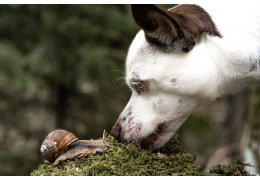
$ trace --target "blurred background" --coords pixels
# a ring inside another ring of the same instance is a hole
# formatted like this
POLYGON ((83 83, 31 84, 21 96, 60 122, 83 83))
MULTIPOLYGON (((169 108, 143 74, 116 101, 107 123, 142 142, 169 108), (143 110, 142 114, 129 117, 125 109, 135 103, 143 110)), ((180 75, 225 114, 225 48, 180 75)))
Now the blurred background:
MULTIPOLYGON (((124 82, 124 65, 129 45, 139 29, 132 17, 129 5, 0 5, 0 175, 29 175, 44 159, 40 153, 40 146, 46 136, 55 129, 60 128, 73 132, 80 139, 101 138, 104 128, 109 132, 131 96, 131 92, 124 82)), ((178 132, 182 140, 181 147, 187 151, 195 153, 197 158, 196 163, 201 166, 201 171, 208 171, 211 166, 222 163, 229 165, 237 158, 251 158, 250 163, 254 163, 259 173, 260 151, 260 92, 259 88, 252 88, 234 96, 226 97, 208 105, 201 106, 191 115, 178 132)), ((169 8, 175 5, 160 5, 169 8)))

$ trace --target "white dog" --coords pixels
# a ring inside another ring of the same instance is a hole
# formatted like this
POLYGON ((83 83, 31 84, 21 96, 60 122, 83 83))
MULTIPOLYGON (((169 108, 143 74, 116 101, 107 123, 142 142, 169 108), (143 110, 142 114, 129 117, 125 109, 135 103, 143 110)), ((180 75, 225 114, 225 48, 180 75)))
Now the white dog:
POLYGON ((128 54, 126 62, 126 82, 132 91, 132 95, 124 110, 123 110, 111 132, 113 136, 127 142, 134 142, 142 148, 155 149, 162 147, 176 132, 195 108, 203 104, 208 103, 224 95, 235 93, 249 85, 260 83, 260 72, 259 68, 260 58, 260 8, 253 5, 249 7, 244 5, 239 7, 223 5, 218 8, 215 4, 211 7, 195 5, 180 5, 167 10, 155 5, 132 5, 132 10, 133 16, 136 22, 142 29, 136 36, 131 45, 128 54))

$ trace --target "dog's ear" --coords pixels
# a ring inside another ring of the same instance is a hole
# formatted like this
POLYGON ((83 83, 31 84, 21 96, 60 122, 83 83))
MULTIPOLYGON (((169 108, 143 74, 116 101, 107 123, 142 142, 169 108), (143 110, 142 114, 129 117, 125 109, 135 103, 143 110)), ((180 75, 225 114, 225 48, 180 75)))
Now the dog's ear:
POLYGON ((164 46, 170 46, 176 39, 177 38, 181 36, 181 32, 180 28, 178 24, 170 15, 166 10, 158 6, 154 5, 143 5, 137 4, 135 5, 131 5, 132 11, 133 16, 138 26, 139 26, 144 30, 146 37, 147 40, 152 43, 157 45, 164 46))
POLYGON ((131 5, 132 11, 133 16, 137 24, 144 30, 147 41, 153 44, 157 45, 161 47, 179 47, 183 51, 187 52, 192 49, 200 37, 203 32, 207 32, 211 35, 221 37, 221 35, 218 31, 214 23, 208 13, 203 9, 199 6, 195 5, 182 5, 172 9, 168 11, 161 7, 154 5, 141 5, 137 4, 135 5, 131 5))
POLYGON ((162 46, 169 46, 174 42, 176 38, 181 36, 181 33, 179 25, 176 22, 169 14, 166 10, 160 7, 155 5, 145 4, 146 5, 138 4, 134 4, 136 5, 131 5, 132 9, 133 16, 137 25, 141 27, 144 30, 146 38, 148 41, 154 44, 162 46))

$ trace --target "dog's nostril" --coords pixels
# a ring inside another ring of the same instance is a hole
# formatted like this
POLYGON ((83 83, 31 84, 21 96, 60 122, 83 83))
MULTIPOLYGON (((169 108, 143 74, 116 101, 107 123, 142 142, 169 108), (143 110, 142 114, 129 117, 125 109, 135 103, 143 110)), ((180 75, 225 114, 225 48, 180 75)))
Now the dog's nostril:
POLYGON ((116 123, 116 124, 112 129, 110 132, 111 135, 113 136, 117 139, 121 138, 120 137, 121 129, 121 125, 118 123, 116 123))

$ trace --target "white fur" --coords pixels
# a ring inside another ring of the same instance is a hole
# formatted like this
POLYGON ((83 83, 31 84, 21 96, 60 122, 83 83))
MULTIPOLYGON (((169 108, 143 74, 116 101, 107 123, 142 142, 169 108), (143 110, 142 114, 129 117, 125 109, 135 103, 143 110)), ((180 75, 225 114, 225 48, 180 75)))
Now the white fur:
POLYGON ((200 5, 209 13, 223 37, 224 38, 212 37, 205 33, 200 41, 190 52, 168 53, 157 51, 150 47, 146 40, 142 30, 138 33, 130 46, 126 62, 126 82, 131 88, 131 78, 135 78, 133 72, 138 73, 141 80, 150 80, 150 92, 139 94, 132 88, 132 96, 121 116, 128 118, 122 125, 125 141, 135 141, 139 142, 154 132, 157 126, 161 122, 166 122, 168 127, 158 140, 154 144, 151 148, 158 148, 162 146, 170 139, 196 107, 202 104, 210 102, 223 95, 235 93, 249 85, 260 82, 260 72, 259 68, 260 58, 260 7, 256 5, 244 6, 237 6, 237 4, 231 6, 227 5, 216 6, 200 5), (127 110, 131 105, 132 109, 132 118, 131 125, 129 118, 125 115, 127 110), (140 123, 142 128, 138 129, 140 123), (173 83, 172 79, 177 79, 173 83))

